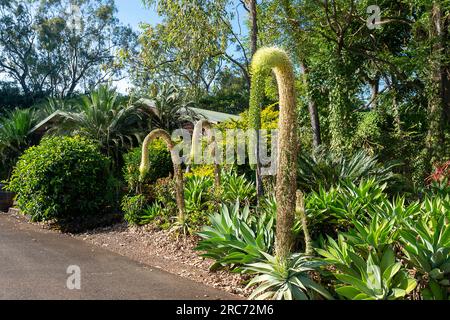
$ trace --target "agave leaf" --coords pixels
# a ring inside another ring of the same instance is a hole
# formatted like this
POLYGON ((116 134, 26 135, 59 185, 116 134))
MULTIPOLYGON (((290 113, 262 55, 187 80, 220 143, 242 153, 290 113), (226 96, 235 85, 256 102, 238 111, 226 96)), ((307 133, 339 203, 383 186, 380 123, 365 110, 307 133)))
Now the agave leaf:
POLYGON ((352 286, 342 286, 335 289, 336 293, 348 299, 353 300, 360 292, 359 290, 352 286))

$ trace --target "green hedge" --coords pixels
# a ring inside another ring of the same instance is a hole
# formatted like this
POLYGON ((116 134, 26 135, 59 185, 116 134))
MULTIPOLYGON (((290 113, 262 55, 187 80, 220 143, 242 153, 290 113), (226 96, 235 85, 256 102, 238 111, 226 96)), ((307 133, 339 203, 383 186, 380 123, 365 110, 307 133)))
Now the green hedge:
POLYGON ((53 137, 43 139, 39 145, 29 148, 20 158, 14 170, 7 188, 11 191, 16 192, 19 207, 25 213, 31 215, 33 221, 43 221, 55 219, 61 221, 68 221, 100 213, 108 202, 111 188, 109 188, 111 180, 109 170, 110 161, 99 152, 97 146, 91 141, 78 137, 53 137))
MULTIPOLYGON (((149 147, 149 160, 150 165, 149 170, 144 179, 144 184, 150 184, 156 182, 157 179, 167 177, 173 170, 173 166, 170 153, 167 148, 166 144, 158 139, 152 142, 149 147)), ((134 148, 124 155, 125 164, 123 168, 123 172, 124 178, 127 183, 130 190, 135 190, 138 184, 140 175, 139 168, 141 160, 142 151, 141 148, 134 148)))

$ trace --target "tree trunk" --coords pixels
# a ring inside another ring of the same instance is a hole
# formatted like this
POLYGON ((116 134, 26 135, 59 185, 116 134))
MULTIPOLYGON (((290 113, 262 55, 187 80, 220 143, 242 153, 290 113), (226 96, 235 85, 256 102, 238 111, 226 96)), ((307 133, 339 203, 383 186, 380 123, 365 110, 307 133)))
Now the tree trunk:
POLYGON ((448 35, 448 30, 445 30, 446 26, 448 29, 448 18, 444 18, 443 11, 438 3, 434 2, 432 7, 431 22, 430 39, 435 43, 432 48, 430 65, 431 71, 430 78, 427 90, 428 94, 428 131, 426 139, 427 155, 425 164, 428 166, 427 170, 430 171, 434 162, 439 161, 445 148, 444 122, 446 117, 446 110, 448 110, 449 94, 449 81, 448 76, 449 64, 445 62, 445 58, 444 54, 448 50, 446 42, 448 35))
POLYGON ((303 75, 303 81, 308 98, 308 109, 309 113, 313 137, 313 147, 317 148, 321 143, 321 134, 320 123, 317 106, 315 100, 312 96, 309 91, 308 78, 309 73, 309 69, 304 61, 300 62, 303 75))
MULTIPOLYGON (((257 50, 258 33, 257 12, 257 5, 256 0, 246 0, 246 5, 248 9, 249 13, 249 19, 251 28, 250 33, 250 46, 251 56, 253 57, 257 50)), ((260 147, 259 138, 260 140, 260 134, 258 130, 256 133, 256 148, 255 152, 256 162, 256 186, 258 205, 259 201, 264 194, 264 190, 263 185, 261 173, 261 168, 259 151, 260 147)))
POLYGON ((249 19, 251 27, 250 36, 251 55, 252 57, 255 53, 257 49, 258 33, 257 12, 257 5, 256 0, 247 0, 247 4, 249 12, 249 19))
POLYGON ((374 110, 376 110, 378 106, 378 102, 379 86, 379 76, 377 75, 373 78, 369 78, 369 82, 368 80, 371 90, 371 108, 374 110))

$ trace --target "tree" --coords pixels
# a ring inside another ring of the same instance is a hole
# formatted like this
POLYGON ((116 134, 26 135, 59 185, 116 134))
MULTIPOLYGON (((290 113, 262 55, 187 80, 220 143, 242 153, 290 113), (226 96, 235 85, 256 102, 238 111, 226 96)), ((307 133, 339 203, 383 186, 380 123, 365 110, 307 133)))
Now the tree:
POLYGON ((188 89, 194 98, 200 98, 204 92, 208 93, 220 71, 227 65, 235 66, 246 80, 246 87, 250 87, 250 76, 248 70, 249 58, 247 51, 247 46, 241 33, 233 28, 233 21, 237 18, 232 8, 232 1, 227 0, 209 1, 190 0, 186 1, 178 0, 142 0, 145 4, 156 7, 158 14, 164 18, 163 23, 153 27, 147 24, 142 25, 143 31, 140 38, 141 50, 137 57, 129 57, 137 73, 138 84, 144 87, 151 80, 161 81, 161 78, 188 89))
POLYGON ((120 73, 120 65, 115 62, 115 55, 118 50, 127 51, 133 50, 134 44, 134 35, 130 28, 121 26, 115 16, 116 10, 113 0, 87 1, 79 1, 73 2, 68 0, 42 1, 33 0, 29 1, 5 0, 0 3, 0 52, 3 58, 0 62, 0 73, 17 83, 25 95, 40 95, 45 94, 61 97, 71 96, 76 90, 89 89, 101 83, 115 79, 120 73))

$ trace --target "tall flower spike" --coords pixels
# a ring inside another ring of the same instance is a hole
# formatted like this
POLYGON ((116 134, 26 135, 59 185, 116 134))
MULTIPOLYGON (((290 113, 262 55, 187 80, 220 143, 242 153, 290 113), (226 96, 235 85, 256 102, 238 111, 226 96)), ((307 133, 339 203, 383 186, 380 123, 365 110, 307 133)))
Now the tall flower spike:
POLYGON ((149 144, 155 139, 160 138, 166 143, 171 155, 174 171, 175 184, 176 192, 176 200, 178 208, 178 215, 179 221, 184 221, 185 215, 184 188, 183 177, 183 173, 181 169, 181 161, 178 155, 173 151, 175 144, 172 140, 169 134, 165 130, 161 129, 156 129, 149 133, 144 140, 142 148, 142 155, 140 167, 140 180, 143 181, 145 175, 149 170, 149 144))
POLYGON ((251 65, 252 83, 250 95, 250 119, 252 119, 252 129, 259 130, 261 126, 260 113, 261 115, 261 106, 264 95, 264 79, 272 70, 275 74, 278 86, 280 108, 280 112, 278 126, 278 145, 276 191, 277 209, 276 242, 275 247, 276 255, 280 258, 285 258, 290 254, 294 241, 292 230, 295 218, 296 196, 296 177, 298 148, 297 135, 297 124, 296 101, 294 82, 294 73, 292 64, 286 52, 278 48, 270 47, 272 48, 262 48, 257 51, 253 57, 251 65))
POLYGON ((193 131, 192 142, 191 150, 189 160, 189 164, 188 168, 194 163, 198 156, 202 159, 202 145, 201 140, 203 129, 207 132, 210 138, 209 143, 211 147, 211 152, 210 156, 214 159, 214 167, 215 183, 216 187, 220 187, 220 174, 221 170, 220 168, 220 164, 215 162, 215 152, 217 145, 217 143, 214 138, 212 132, 212 125, 209 121, 205 119, 200 119, 196 124, 193 131))

